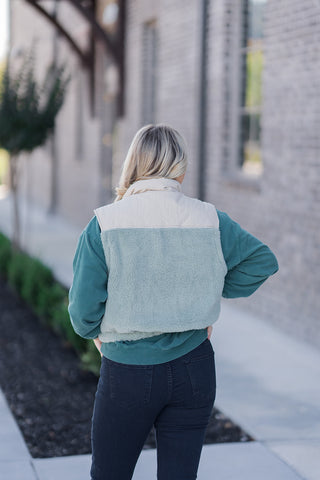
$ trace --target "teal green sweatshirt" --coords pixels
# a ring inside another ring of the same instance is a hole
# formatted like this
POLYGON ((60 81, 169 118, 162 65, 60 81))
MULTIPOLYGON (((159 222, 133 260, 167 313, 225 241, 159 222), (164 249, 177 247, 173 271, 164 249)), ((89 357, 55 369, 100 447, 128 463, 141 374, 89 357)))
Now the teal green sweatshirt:
MULTIPOLYGON (((85 339, 93 339, 97 337, 100 331, 100 324, 105 311, 105 304, 108 296, 107 289, 108 270, 101 240, 100 228, 97 220, 94 216, 80 235, 73 263, 74 279, 69 294, 69 312, 72 325, 76 333, 85 339)), ((256 291, 269 276, 277 272, 278 266, 276 257, 268 247, 255 237, 243 229, 224 212, 217 211, 219 218, 219 227, 222 250, 228 271, 226 275, 222 296, 228 298, 247 297, 256 291)), ((207 338, 207 328, 202 329, 163 334, 134 341, 119 341, 103 343, 101 349, 102 354, 113 361, 130 364, 156 364, 170 361, 187 353, 200 344, 207 338)))

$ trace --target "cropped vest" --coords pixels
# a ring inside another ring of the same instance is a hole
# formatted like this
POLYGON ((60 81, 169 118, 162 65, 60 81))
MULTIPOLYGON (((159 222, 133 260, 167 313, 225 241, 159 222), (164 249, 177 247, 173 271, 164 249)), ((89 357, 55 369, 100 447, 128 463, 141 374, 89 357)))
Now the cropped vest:
POLYGON ((186 196, 182 191, 181 184, 176 180, 162 177, 136 181, 130 186, 121 200, 96 209, 95 213, 101 229, 101 237, 108 271, 106 308, 101 324, 99 338, 102 342, 112 342, 120 340, 136 340, 161 334, 196 329, 201 329, 213 324, 218 318, 220 311, 220 302, 227 268, 223 255, 221 246, 218 216, 214 205, 186 196))

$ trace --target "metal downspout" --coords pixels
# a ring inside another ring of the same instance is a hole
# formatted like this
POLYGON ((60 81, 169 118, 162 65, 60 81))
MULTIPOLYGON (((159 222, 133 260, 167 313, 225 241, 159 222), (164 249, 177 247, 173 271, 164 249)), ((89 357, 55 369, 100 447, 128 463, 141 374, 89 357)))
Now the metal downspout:
MULTIPOLYGON (((52 214, 56 213, 58 205, 58 192, 59 170, 59 164, 57 152, 57 138, 56 121, 55 126, 52 133, 50 140, 51 160, 51 174, 50 197, 50 201, 48 209, 48 213, 52 214)), ((53 43, 53 61, 56 65, 58 57, 58 46, 59 32, 56 30, 54 30, 53 43)), ((58 5, 58 0, 54 0, 52 15, 54 19, 57 19, 59 6, 58 5)))
POLYGON ((208 20, 209 0, 201 0, 201 31, 200 54, 200 59, 199 100, 199 114, 198 151, 198 198, 204 200, 206 196, 205 186, 206 168, 206 147, 207 137, 206 133, 207 121, 207 46, 208 20))

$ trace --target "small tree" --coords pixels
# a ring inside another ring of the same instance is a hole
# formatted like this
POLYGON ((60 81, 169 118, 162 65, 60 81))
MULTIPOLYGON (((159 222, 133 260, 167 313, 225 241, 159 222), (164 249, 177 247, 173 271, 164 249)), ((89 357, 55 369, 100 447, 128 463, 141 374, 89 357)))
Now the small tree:
POLYGON ((53 62, 48 68, 41 87, 35 79, 34 68, 34 57, 33 48, 24 55, 21 67, 13 74, 9 59, 2 77, 0 88, 0 147, 8 151, 10 155, 9 167, 10 171, 10 184, 13 196, 13 244, 16 248, 20 248, 20 221, 18 201, 18 165, 19 155, 23 152, 31 152, 36 148, 44 144, 53 131, 56 117, 64 101, 67 85, 70 79, 65 73, 65 66, 58 66, 53 62))

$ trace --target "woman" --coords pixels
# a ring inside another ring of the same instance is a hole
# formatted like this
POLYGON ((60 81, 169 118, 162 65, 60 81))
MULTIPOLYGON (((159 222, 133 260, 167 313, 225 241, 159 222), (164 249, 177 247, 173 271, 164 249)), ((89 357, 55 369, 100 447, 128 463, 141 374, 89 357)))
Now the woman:
POLYGON ((225 213, 216 210, 212 204, 184 195, 181 186, 187 167, 187 156, 184 140, 176 130, 166 125, 146 125, 136 133, 124 162, 115 201, 95 210, 95 215, 81 234, 74 259, 74 278, 70 293, 69 313, 74 330, 83 338, 93 339, 102 356, 101 366, 92 419, 92 455, 91 480, 126 480, 132 478, 136 463, 152 426, 156 430, 158 480, 189 480, 196 478, 205 434, 214 403, 216 390, 214 352, 210 340, 212 325, 219 316, 221 296, 229 298, 249 296, 271 275, 278 270, 277 260, 268 247, 244 230, 225 213))

